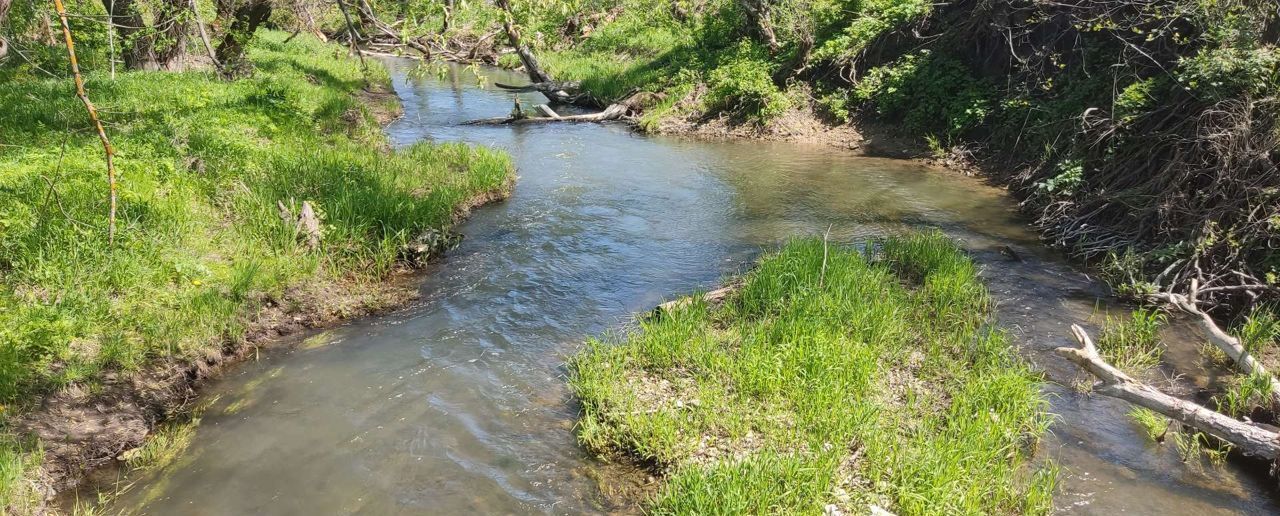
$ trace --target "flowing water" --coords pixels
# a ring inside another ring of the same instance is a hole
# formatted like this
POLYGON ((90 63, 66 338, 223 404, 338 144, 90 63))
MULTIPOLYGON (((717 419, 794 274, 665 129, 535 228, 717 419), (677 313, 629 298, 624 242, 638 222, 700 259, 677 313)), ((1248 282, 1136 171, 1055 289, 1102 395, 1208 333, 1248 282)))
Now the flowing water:
MULTIPOLYGON (((575 445, 572 429, 576 409, 564 383, 563 359, 587 338, 627 324, 634 315, 674 295, 711 287, 790 237, 831 231, 831 239, 846 242, 908 227, 939 227, 961 240, 980 262, 1000 304, 1000 317, 1028 357, 1046 372, 1053 411, 1060 416, 1038 454, 1062 467, 1059 509, 1074 514, 1220 514, 1276 512, 1276 496, 1255 474, 1185 466, 1170 446, 1149 450, 1121 402, 1076 394, 1068 387, 1076 372, 1047 350, 1069 343, 1066 328, 1095 314, 1101 293, 1089 276, 1042 251, 1002 190, 909 162, 859 157, 826 148, 755 142, 716 143, 639 136, 612 125, 470 126, 460 122, 508 113, 512 98, 480 84, 519 81, 499 70, 450 67, 415 78, 407 61, 388 61, 406 115, 386 129, 398 147, 421 140, 458 141, 504 148, 515 158, 520 178, 510 200, 478 209, 458 229, 467 239, 421 279, 421 300, 389 316, 359 320, 334 329, 296 336, 297 345, 266 353, 207 390, 212 403, 187 452, 177 463, 161 471, 127 479, 134 484, 116 504, 143 514, 564 514, 635 510, 612 494, 612 487, 645 480, 624 466, 601 464, 575 445), (1001 246, 1011 247, 1023 261, 1001 255, 1001 246)), ((1170 356, 1194 357, 1193 344, 1184 339, 1170 356)))

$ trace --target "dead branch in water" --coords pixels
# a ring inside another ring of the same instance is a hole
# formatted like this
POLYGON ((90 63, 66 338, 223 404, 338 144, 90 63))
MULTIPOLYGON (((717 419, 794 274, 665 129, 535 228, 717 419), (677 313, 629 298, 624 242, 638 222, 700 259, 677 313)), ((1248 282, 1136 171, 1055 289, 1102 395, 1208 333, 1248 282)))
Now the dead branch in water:
POLYGON ((1167 303, 1194 317, 1198 325, 1211 343, 1221 350, 1246 374, 1262 375, 1268 378, 1271 386, 1271 408, 1274 413, 1280 414, 1280 383, 1237 337, 1231 335, 1218 326, 1212 317, 1198 307, 1199 285, 1197 279, 1191 279, 1189 291, 1186 295, 1166 292, 1155 294, 1153 298, 1167 303))
POLYGON ((1231 444, 1246 454, 1274 461, 1280 457, 1280 434, 1261 426, 1237 420, 1200 405, 1165 394, 1150 386, 1137 381, 1104 361, 1099 354, 1089 335, 1078 325, 1072 325, 1072 332, 1083 348, 1059 347, 1055 351, 1084 368, 1100 381, 1093 386, 1094 392, 1124 400, 1159 413, 1198 431, 1214 436, 1231 444))
POLYGON ((113 159, 114 151, 94 106, 88 97, 84 87, 84 82, 77 62, 72 34, 69 26, 66 11, 62 0, 54 0, 54 5, 60 19, 67 48, 71 68, 73 73, 77 96, 82 101, 95 128, 104 150, 109 186, 109 203, 108 230, 109 244, 113 244, 116 231, 117 193, 117 185, 113 159))
POLYGON ((468 121, 464 125, 502 125, 548 123, 553 122, 602 122, 619 120, 640 110, 642 104, 648 95, 633 93, 622 100, 612 104, 601 111, 594 113, 575 115, 560 115, 547 105, 539 105, 537 109, 547 116, 543 117, 528 117, 522 113, 518 114, 514 113, 511 116, 468 121))

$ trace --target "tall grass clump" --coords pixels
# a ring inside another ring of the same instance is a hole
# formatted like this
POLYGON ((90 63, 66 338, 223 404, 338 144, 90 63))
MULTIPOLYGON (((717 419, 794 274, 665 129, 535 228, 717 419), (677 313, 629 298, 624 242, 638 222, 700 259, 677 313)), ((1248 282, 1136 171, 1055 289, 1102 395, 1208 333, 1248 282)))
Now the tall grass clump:
POLYGON ((848 513, 862 513, 872 504, 903 514, 974 513, 1047 513, 1054 472, 1029 470, 1025 459, 1048 423, 1037 377, 1016 355, 1004 333, 990 326, 992 304, 972 262, 946 237, 937 232, 893 237, 852 248, 812 239, 798 239, 762 259, 725 303, 714 307, 699 299, 640 323, 640 328, 614 339, 592 340, 571 362, 571 386, 583 404, 578 436, 591 450, 626 455, 652 466, 665 480, 647 506, 656 514, 822 513, 831 503, 848 513))
MULTIPOLYGON (((293 294, 326 285, 366 286, 390 273, 402 244, 422 231, 451 224, 459 209, 475 199, 504 193, 513 172, 508 157, 496 151, 459 145, 419 144, 399 152, 390 151, 374 114, 388 106, 364 102, 358 95, 365 83, 359 65, 345 57, 346 51, 302 35, 285 44, 286 34, 269 32, 256 39, 249 56, 256 71, 251 78, 226 82, 206 72, 163 73, 121 72, 114 81, 101 69, 89 73, 87 88, 109 126, 121 179, 120 229, 114 246, 108 244, 105 225, 106 193, 101 150, 65 78, 42 78, 6 83, 0 95, 0 171, 0 403, 21 412, 52 390, 72 384, 96 384, 106 373, 129 373, 157 360, 198 358, 241 336, 257 308, 270 304, 313 310, 293 294), (280 204, 296 212, 303 201, 312 203, 321 220, 322 238, 313 249, 280 219, 280 204)), ((386 70, 371 65, 370 81, 385 86, 386 70)))
POLYGON ((1133 372, 1141 372, 1159 365, 1164 349, 1159 338, 1159 333, 1166 320, 1166 315, 1156 310, 1145 308, 1140 308, 1131 312, 1128 317, 1106 316, 1097 344, 1100 353, 1107 362, 1123 370, 1133 372))

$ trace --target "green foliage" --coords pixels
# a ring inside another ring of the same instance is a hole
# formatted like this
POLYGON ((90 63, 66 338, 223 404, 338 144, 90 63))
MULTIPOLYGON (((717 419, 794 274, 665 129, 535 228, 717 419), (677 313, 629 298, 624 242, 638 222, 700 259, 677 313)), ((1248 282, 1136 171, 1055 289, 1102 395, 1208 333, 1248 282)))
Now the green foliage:
POLYGON ((1235 376, 1229 379, 1227 388, 1223 392, 1215 397, 1218 411, 1236 417, 1248 417, 1256 408, 1269 406, 1272 393, 1271 375, 1253 374, 1235 376))
POLYGON ((1265 355, 1276 351, 1280 340, 1280 320, 1274 306, 1258 306, 1249 314, 1245 317, 1244 322, 1233 330, 1233 334, 1238 336, 1246 352, 1258 355, 1265 355))
POLYGON ((1206 48, 1191 57, 1182 60, 1174 72, 1175 79, 1186 89, 1205 96, 1208 100, 1218 100, 1240 95, 1263 95, 1272 92, 1271 88, 1280 83, 1280 49, 1273 47, 1251 48, 1206 48))
POLYGON ((888 119, 901 119, 906 129, 913 132, 929 133, 950 138, 959 136, 983 123, 991 111, 991 88, 982 81, 975 79, 964 66, 954 58, 938 55, 926 49, 904 56, 891 64, 873 68, 867 74, 852 90, 852 98, 872 107, 878 116, 888 119))
POLYGON ((1158 89, 1159 78, 1149 78, 1136 81, 1124 88, 1114 101, 1115 118, 1127 122, 1131 122, 1152 108, 1159 95, 1158 89))
POLYGON ((1135 407, 1130 410, 1128 414, 1142 429, 1144 433, 1151 442, 1161 442, 1170 430, 1171 422, 1168 418, 1155 412, 1145 408, 1135 407))
POLYGON ((822 513, 827 503, 853 513, 873 503, 902 514, 1047 513, 1054 479, 1051 467, 1028 475, 1026 453, 1049 423, 1036 376, 1013 352, 1005 335, 989 328, 992 304, 972 262, 945 235, 929 233, 893 237, 852 249, 809 238, 795 241, 763 259, 722 306, 713 307, 698 299, 641 324, 639 329, 611 341, 593 341, 571 361, 571 386, 582 402, 579 439, 598 452, 625 452, 669 472, 648 510, 658 514, 822 513))
POLYGON ((786 95, 775 86, 771 77, 772 67, 765 58, 765 53, 757 46, 745 42, 738 46, 734 54, 710 72, 707 80, 708 90, 706 100, 707 106, 713 110, 733 113, 760 124, 765 124, 783 114, 791 105, 786 95))
POLYGON ((1123 253, 1109 253, 1101 267, 1101 276, 1116 296, 1133 300, 1144 300, 1148 296, 1158 291, 1158 286, 1145 280, 1145 271, 1148 259, 1152 257, 1144 253, 1139 253, 1128 247, 1123 253))
POLYGON ((868 0, 857 2, 846 2, 848 10, 842 11, 849 17, 840 17, 832 23, 839 32, 817 46, 813 56, 816 60, 840 62, 854 58, 871 43, 884 34, 908 23, 926 16, 932 11, 934 3, 926 0, 868 0))
MULTIPOLYGON (((506 188, 512 170, 508 158, 494 150, 424 144, 391 153, 369 107, 353 97, 365 85, 358 65, 342 57, 344 50, 301 35, 285 46, 283 33, 264 33, 250 52, 258 76, 228 83, 206 73, 121 73, 113 81, 100 69, 88 70, 87 89, 105 120, 116 151, 121 186, 119 230, 114 247, 106 241, 106 185, 102 149, 64 78, 18 81, 0 91, 0 141, 23 143, 0 147, 0 396, 0 403, 33 403, 39 394, 70 383, 93 382, 108 371, 132 371, 157 358, 198 358, 243 333, 244 317, 266 303, 284 301, 288 289, 335 282, 355 284, 385 276, 397 258, 399 246, 422 230, 450 224, 457 205, 506 188), (277 203, 295 206, 309 200, 320 214, 324 234, 319 249, 309 249, 279 219, 277 203)), ((374 83, 387 81, 384 69, 372 68, 374 83)))
POLYGON ((1164 350, 1159 338, 1160 329, 1166 323, 1166 316, 1161 312, 1144 308, 1140 308, 1131 312, 1127 318, 1107 315, 1097 342, 1098 349, 1105 361, 1120 369, 1131 372, 1141 372, 1158 365, 1164 350))
POLYGON ((1062 197, 1071 197, 1084 183, 1083 164, 1078 160, 1068 160, 1058 164, 1058 175, 1040 182, 1036 186, 1040 193, 1051 196, 1062 197))
POLYGON ((27 514, 34 513, 43 506, 44 493, 38 492, 29 480, 39 467, 44 453, 38 446, 33 446, 8 433, 0 434, 0 506, 14 514, 27 514))

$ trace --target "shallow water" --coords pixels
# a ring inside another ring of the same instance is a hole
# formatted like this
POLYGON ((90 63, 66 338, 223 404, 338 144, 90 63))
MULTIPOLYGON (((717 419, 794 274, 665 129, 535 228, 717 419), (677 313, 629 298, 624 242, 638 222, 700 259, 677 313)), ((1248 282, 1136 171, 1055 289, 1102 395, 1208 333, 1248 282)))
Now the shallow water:
MULTIPOLYGON (((708 288, 751 263, 759 253, 792 237, 830 232, 834 240, 847 241, 914 226, 940 227, 961 240, 986 267, 985 275, 1001 304, 1000 319, 1049 380, 1070 385, 1075 371, 1047 350, 1069 343, 1067 326, 1088 319, 1099 304, 1096 282, 1042 250, 1001 190, 909 162, 859 157, 826 148, 755 142, 706 142, 635 136, 621 126, 569 124, 507 127, 467 126, 460 122, 508 113, 511 95, 478 86, 485 81, 519 82, 501 71, 449 67, 411 79, 407 61, 390 61, 396 90, 404 102, 405 116, 386 129, 399 147, 421 140, 460 141, 503 148, 514 156, 520 177, 511 200, 478 209, 458 229, 467 239, 421 280, 422 299, 391 315, 296 337, 297 348, 267 353, 207 390, 212 403, 188 451, 173 467, 133 478, 117 506, 146 514, 335 514, 574 513, 634 510, 605 487, 644 481, 623 467, 600 464, 576 446, 572 431, 575 408, 564 384, 563 359, 590 336, 603 334, 672 295, 708 288), (1008 261, 997 249, 1011 246, 1024 261, 1008 261)), ((1050 382, 1053 409, 1060 417, 1039 453, 1063 467, 1058 506, 1068 513, 1256 514, 1276 511, 1276 496, 1261 481, 1240 471, 1187 468, 1170 448, 1147 449, 1123 402, 1082 396, 1050 382)), ((1192 357, 1189 340, 1170 355, 1192 357)), ((525 105, 542 102, 530 94, 525 105)))

